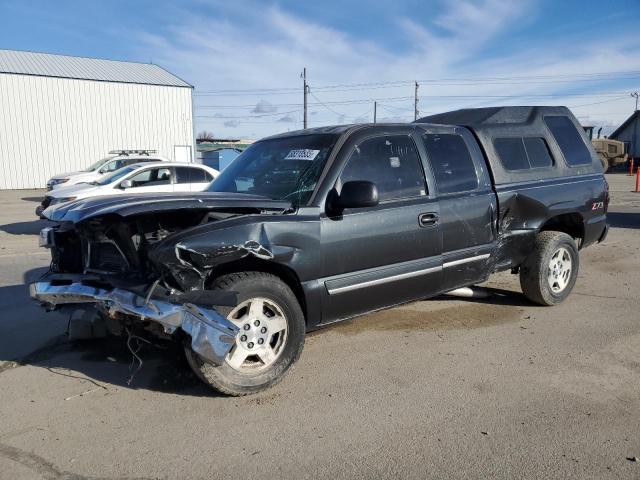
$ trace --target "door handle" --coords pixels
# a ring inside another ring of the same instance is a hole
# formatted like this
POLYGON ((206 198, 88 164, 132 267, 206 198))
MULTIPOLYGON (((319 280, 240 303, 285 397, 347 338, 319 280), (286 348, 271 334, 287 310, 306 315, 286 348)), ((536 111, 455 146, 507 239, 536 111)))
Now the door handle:
POLYGON ((422 227, 427 227, 436 226, 438 223, 438 215, 435 213, 424 213, 419 215, 419 225, 422 227))

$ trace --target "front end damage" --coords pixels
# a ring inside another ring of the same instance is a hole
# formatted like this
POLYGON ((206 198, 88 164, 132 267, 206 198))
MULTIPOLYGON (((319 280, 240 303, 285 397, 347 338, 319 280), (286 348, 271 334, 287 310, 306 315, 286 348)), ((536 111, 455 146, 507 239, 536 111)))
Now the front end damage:
POLYGON ((191 348, 207 361, 218 365, 222 364, 234 343, 238 328, 218 313, 215 309, 188 303, 180 305, 161 300, 142 297, 133 292, 117 288, 110 290, 90 286, 81 282, 63 283, 52 281, 41 281, 30 284, 30 294, 32 298, 54 308, 74 304, 95 303, 98 310, 111 319, 119 321, 124 317, 142 322, 154 322, 160 326, 165 334, 173 336, 179 328, 191 337, 191 348))
POLYGON ((133 330, 146 332, 161 338, 190 341, 191 349, 206 361, 220 366, 234 344, 238 328, 217 311, 217 307, 235 307, 237 300, 235 292, 206 289, 206 282, 215 266, 226 261, 252 255, 266 260, 271 257, 270 250, 249 236, 240 245, 232 246, 227 243, 225 233, 221 234, 223 246, 216 243, 218 224, 227 226, 230 219, 255 225, 260 222, 244 222, 242 217, 281 214, 286 210, 286 204, 259 208, 253 198, 249 203, 234 198, 216 202, 201 198, 180 200, 172 197, 173 209, 145 199, 122 202, 118 208, 105 199, 97 206, 98 200, 46 211, 49 218, 59 222, 57 226, 44 229, 40 235, 40 245, 52 250, 51 270, 30 286, 30 296, 49 309, 94 309, 112 326, 108 330, 115 333, 133 330), (188 238, 206 232, 212 250, 205 253, 190 248, 188 238))

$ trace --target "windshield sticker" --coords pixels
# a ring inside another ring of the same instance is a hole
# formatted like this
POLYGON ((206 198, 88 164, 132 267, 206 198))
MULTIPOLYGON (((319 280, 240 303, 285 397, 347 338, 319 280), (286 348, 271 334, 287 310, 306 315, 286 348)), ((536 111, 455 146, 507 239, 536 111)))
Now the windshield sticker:
POLYGON ((321 150, 303 149, 295 149, 297 150, 292 150, 286 155, 285 160, 305 160, 310 161, 314 160, 320 151, 321 150))
POLYGON ((390 164, 392 168, 399 168, 401 165, 399 157, 390 157, 390 164))

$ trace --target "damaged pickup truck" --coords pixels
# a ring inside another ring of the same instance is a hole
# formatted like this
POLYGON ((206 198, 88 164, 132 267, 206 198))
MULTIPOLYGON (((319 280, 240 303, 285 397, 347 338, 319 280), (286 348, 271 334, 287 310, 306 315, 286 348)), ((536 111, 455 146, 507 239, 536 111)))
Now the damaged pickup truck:
POLYGON ((49 308, 93 308, 113 333, 140 332, 182 342, 191 367, 204 382, 226 394, 241 395, 262 390, 279 381, 300 356, 307 331, 376 310, 437 295, 485 281, 491 273, 506 270, 518 274, 525 297, 541 305, 557 305, 569 295, 577 279, 580 249, 603 240, 607 232, 608 189, 599 159, 570 110, 563 107, 506 107, 456 111, 425 118, 413 124, 352 125, 312 129, 265 138, 249 147, 202 193, 92 198, 51 206, 43 214, 58 224, 41 232, 41 244, 52 251, 51 271, 30 286, 31 296, 49 308))

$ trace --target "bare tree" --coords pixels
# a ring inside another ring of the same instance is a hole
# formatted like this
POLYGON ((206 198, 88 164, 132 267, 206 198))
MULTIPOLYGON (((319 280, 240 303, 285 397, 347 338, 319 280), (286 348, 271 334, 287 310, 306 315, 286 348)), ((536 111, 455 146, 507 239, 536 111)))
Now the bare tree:
POLYGON ((210 142, 215 140, 215 136, 214 136, 213 132, 205 131, 203 130, 197 134, 196 139, 197 142, 210 142))

